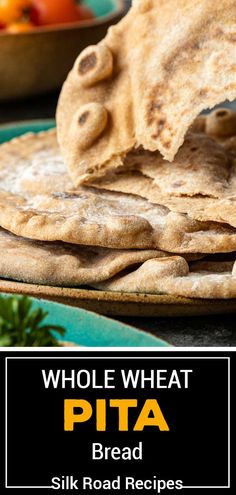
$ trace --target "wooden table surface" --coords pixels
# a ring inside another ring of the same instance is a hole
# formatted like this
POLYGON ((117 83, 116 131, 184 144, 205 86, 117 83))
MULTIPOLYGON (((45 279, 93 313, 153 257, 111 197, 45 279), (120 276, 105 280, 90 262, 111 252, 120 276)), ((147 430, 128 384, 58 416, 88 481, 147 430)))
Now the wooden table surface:
MULTIPOLYGON (((208 317, 166 318, 145 319, 137 318, 124 318, 121 320, 130 324, 153 333, 166 340, 170 343, 177 346, 236 346, 236 320, 235 315, 221 315, 214 317, 208 317)), ((4 123, 25 120, 51 118, 55 116, 56 105, 58 94, 53 94, 30 100, 18 102, 11 102, 0 105, 0 123, 4 123)))

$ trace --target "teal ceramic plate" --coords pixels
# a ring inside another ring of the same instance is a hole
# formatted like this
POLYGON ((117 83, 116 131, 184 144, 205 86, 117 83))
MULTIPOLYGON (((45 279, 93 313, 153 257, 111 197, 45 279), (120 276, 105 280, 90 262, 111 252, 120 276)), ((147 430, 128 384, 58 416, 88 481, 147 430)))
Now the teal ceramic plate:
POLYGON ((55 121, 48 119, 46 120, 40 120, 28 121, 9 123, 11 124, 0 125, 0 144, 1 144, 14 138, 22 135, 28 132, 38 132, 51 129, 51 128, 55 127, 55 121))
POLYGON ((99 347, 165 347, 169 345, 161 340, 149 334, 108 318, 102 316, 92 312, 56 303, 35 300, 34 305, 42 308, 49 313, 47 319, 48 323, 52 323, 56 325, 63 326, 67 331, 64 337, 65 341, 73 342, 82 346, 99 347))
MULTIPOLYGON (((64 327, 66 332, 63 338, 64 341, 74 343, 80 346, 93 347, 167 347, 168 344, 152 335, 116 321, 96 314, 92 312, 81 309, 52 302, 30 298, 33 302, 34 309, 42 308, 48 315, 44 322, 47 324, 64 327)), ((58 338, 57 334, 54 335, 58 338)))

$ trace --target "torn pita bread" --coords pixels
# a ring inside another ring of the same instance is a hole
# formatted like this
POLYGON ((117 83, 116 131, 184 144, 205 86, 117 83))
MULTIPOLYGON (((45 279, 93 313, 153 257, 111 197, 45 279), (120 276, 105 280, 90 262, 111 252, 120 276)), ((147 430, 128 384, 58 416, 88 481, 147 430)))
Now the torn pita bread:
POLYGON ((173 163, 165 161, 158 152, 150 152, 142 150, 131 151, 125 159, 126 167, 118 169, 98 181, 94 185, 108 190, 138 195, 152 202, 166 206, 172 211, 188 214, 191 218, 201 221, 213 221, 230 224, 236 228, 236 113, 226 109, 219 109, 208 116, 197 120, 191 131, 187 134, 183 145, 178 152, 173 163), (223 134, 227 128, 227 137, 223 134))
POLYGON ((167 208, 132 195, 116 193, 90 188, 73 189, 64 164, 59 151, 54 130, 37 135, 29 134, 0 146, 0 223, 1 227, 17 235, 37 240, 52 241, 58 240, 79 245, 98 246, 120 249, 159 249, 165 251, 179 253, 207 253, 236 251, 236 231, 232 228, 209 222, 197 222, 182 214, 172 212, 167 208))
POLYGON ((56 242, 50 243, 31 240, 16 236, 0 228, 0 277, 28 283, 61 286, 81 286, 103 281, 112 277, 121 271, 133 265, 140 264, 149 259, 157 257, 168 256, 164 252, 152 250, 113 250, 102 248, 77 246, 70 244, 56 242))
POLYGON ((154 184, 158 185, 161 192, 175 197, 186 196, 192 197, 201 195, 202 197, 219 198, 226 194, 230 196, 236 191, 232 186, 232 177, 234 170, 232 171, 232 163, 224 147, 219 144, 204 134, 189 133, 186 137, 184 144, 177 154, 173 163, 165 161, 158 152, 154 153, 142 151, 130 154, 127 158, 127 163, 136 170, 140 171, 143 175, 153 179, 154 184))
POLYGON ((141 146, 150 151, 159 150, 165 159, 172 161, 183 142, 186 132, 203 109, 210 108, 227 99, 232 101, 236 95, 236 0, 223 0, 219 2, 188 0, 142 0, 135 3, 127 15, 121 22, 109 29, 108 33, 104 40, 97 45, 86 48, 79 56, 64 86, 60 97, 57 114, 58 135, 62 153, 75 185, 91 181, 105 175, 107 171, 123 164, 124 158, 130 150, 141 146))
POLYGON ((236 266, 235 262, 209 262, 200 261, 192 264, 190 267, 184 258, 179 256, 173 256, 168 258, 148 260, 140 267, 130 273, 117 275, 114 279, 100 284, 95 284, 95 287, 100 289, 121 292, 132 292, 154 294, 165 294, 192 298, 217 299, 236 298, 236 266))
POLYGON ((228 224, 236 228, 236 218, 235 197, 224 198, 220 199, 199 196, 193 197, 182 196, 178 197, 168 195, 161 193, 159 188, 152 179, 146 177, 139 173, 124 173, 115 175, 105 182, 98 182, 93 186, 112 191, 120 192, 128 194, 134 194, 147 199, 153 204, 157 203, 168 208, 173 212, 186 214, 195 221, 206 222, 217 222, 223 224, 228 224))

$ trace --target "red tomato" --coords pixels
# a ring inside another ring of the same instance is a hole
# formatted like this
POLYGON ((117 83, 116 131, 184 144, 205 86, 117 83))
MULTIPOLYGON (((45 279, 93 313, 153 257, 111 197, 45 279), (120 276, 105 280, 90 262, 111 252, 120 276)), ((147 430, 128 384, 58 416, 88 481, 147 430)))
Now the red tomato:
POLYGON ((31 5, 31 0, 0 0, 0 24, 8 24, 17 21, 21 17, 25 10, 27 10, 31 5))
POLYGON ((91 9, 90 9, 84 5, 80 4, 82 5, 78 5, 77 7, 79 14, 80 21, 81 20, 87 20, 94 19, 95 17, 91 9))
POLYGON ((61 24, 66 23, 75 22, 79 20, 79 15, 76 2, 75 0, 32 0, 33 4, 33 8, 31 14, 31 20, 34 24, 38 25, 42 25, 61 24))

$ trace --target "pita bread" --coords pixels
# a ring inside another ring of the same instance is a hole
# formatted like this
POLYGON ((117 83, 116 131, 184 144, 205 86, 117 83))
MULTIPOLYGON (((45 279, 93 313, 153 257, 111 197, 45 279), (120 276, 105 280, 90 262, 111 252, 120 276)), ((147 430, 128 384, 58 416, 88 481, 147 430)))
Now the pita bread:
POLYGON ((112 280, 99 284, 95 284, 95 287, 105 290, 123 292, 131 292, 159 294, 166 294, 185 297, 211 299, 227 299, 236 297, 236 262, 220 262, 200 261, 192 264, 190 267, 184 258, 179 256, 173 256, 168 258, 147 260, 142 266, 128 274, 121 274, 117 276, 112 280))
MULTIPOLYGON (((191 280, 181 280, 180 285, 177 279, 183 276, 180 267, 185 267, 187 272, 187 263, 183 257, 171 256, 167 253, 154 250, 150 251, 140 250, 112 250, 101 248, 90 248, 57 242, 49 243, 31 240, 16 236, 0 228, 0 277, 27 283, 61 286, 81 286, 88 285, 109 290, 120 290, 128 292, 155 292, 159 291, 158 287, 166 285, 168 294, 171 286, 170 278, 177 278, 173 281, 173 292, 186 290, 197 277, 198 283, 195 289, 197 293, 196 297, 205 297, 206 291, 218 289, 220 297, 235 297, 236 291, 236 278, 231 282, 231 273, 234 262, 229 261, 219 262, 214 261, 193 262, 191 266, 191 280), (160 265, 164 257, 167 261, 166 265, 160 265), (127 269, 132 273, 128 275, 123 271, 127 269), (224 289, 219 284, 226 281, 224 289), (213 275, 206 279, 206 274, 213 275), (168 275, 168 281, 166 281, 166 271, 168 275), (176 264, 178 268, 176 275, 176 264), (150 260, 150 265, 146 262, 150 260), (141 265, 137 270, 137 265, 141 265), (229 290, 233 292, 229 294, 229 290)), ((194 297, 192 288, 188 296, 194 297)), ((209 293, 208 297, 217 297, 209 293)))
POLYGON ((147 199, 153 204, 157 203, 168 208, 173 212, 176 212, 186 214, 195 221, 208 222, 217 222, 223 224, 228 224, 236 228, 236 219, 235 198, 233 197, 218 199, 198 196, 194 197, 181 196, 177 197, 166 195, 161 193, 159 187, 154 183, 152 179, 146 177, 138 173, 125 173, 123 174, 116 174, 105 182, 103 181, 94 184, 94 187, 98 187, 103 189, 130 194, 134 194, 147 199))
POLYGON ((127 159, 127 163, 136 170, 140 171, 143 175, 152 178, 155 185, 157 185, 162 193, 172 196, 197 196, 218 198, 223 196, 225 193, 231 196, 235 190, 231 186, 231 176, 235 170, 231 171, 232 163, 224 147, 219 144, 204 134, 199 134, 189 133, 186 137, 184 144, 177 154, 173 163, 165 161, 158 152, 153 153, 149 152, 141 151, 135 154, 131 152, 127 159))
POLYGON ((230 224, 236 228, 236 128, 229 125, 236 121, 236 113, 226 109, 219 109, 208 116, 197 119, 191 131, 187 135, 184 143, 178 152, 173 163, 165 161, 158 152, 149 152, 142 150, 133 151, 128 154, 125 161, 126 165, 125 170, 121 168, 99 181, 93 185, 109 190, 119 191, 124 193, 135 194, 148 199, 153 203, 161 204, 176 212, 186 213, 193 219, 203 221, 213 221, 230 224), (229 137, 224 137, 225 127, 229 137), (207 135, 207 131, 211 131, 211 136, 207 135))
POLYGON ((0 148, 0 226, 19 236, 44 241, 62 241, 80 245, 108 247, 118 249, 156 249, 178 253, 206 253, 236 251, 236 231, 232 228, 215 223, 196 222, 185 215, 173 212, 164 207, 135 196, 90 188, 73 189, 58 149, 55 130, 36 135, 30 134, 4 144, 0 148))
POLYGON ((133 265, 140 264, 149 259, 157 257, 167 256, 166 253, 154 250, 150 251, 142 250, 135 251, 127 250, 111 250, 102 248, 77 246, 70 244, 56 242, 52 243, 34 241, 13 235, 6 231, 0 228, 0 277, 30 283, 37 284, 61 286, 81 286, 103 281, 114 276, 119 272, 133 265))
POLYGON ((183 142, 186 133, 196 117, 203 109, 210 108, 227 99, 232 100, 236 97, 236 5, 235 0, 221 0, 221 2, 188 0, 142 0, 135 2, 128 14, 120 23, 110 29, 104 40, 95 46, 88 47, 78 58, 64 85, 59 102, 57 114, 58 135, 62 153, 75 185, 91 181, 104 175, 110 170, 122 165, 125 156, 132 149, 141 146, 151 151, 159 150, 165 159, 172 161, 183 142))

